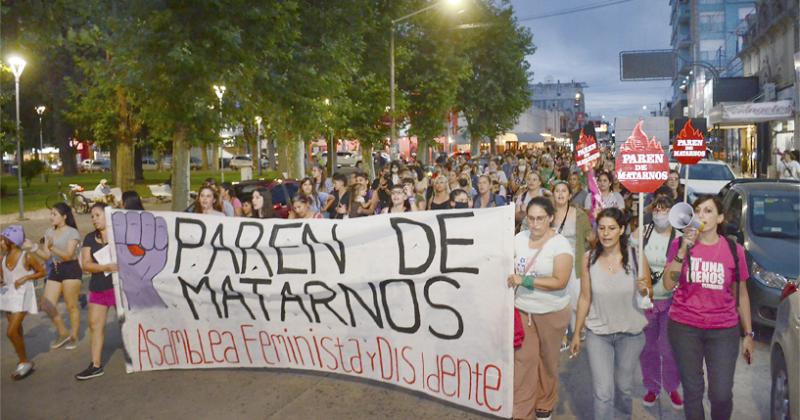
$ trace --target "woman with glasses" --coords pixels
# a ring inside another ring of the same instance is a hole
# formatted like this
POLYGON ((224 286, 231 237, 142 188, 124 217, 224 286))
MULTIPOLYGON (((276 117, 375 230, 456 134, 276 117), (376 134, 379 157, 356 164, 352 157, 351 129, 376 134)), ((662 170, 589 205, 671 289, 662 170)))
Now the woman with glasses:
POLYGON ((515 350, 514 363, 514 397, 513 418, 529 418, 535 413, 537 418, 550 418, 557 401, 558 381, 558 365, 562 337, 569 322, 571 313, 569 296, 565 288, 573 270, 573 253, 567 239, 551 227, 555 212, 552 202, 548 198, 536 197, 527 204, 526 213, 529 229, 518 233, 514 240, 516 273, 508 277, 508 286, 516 288, 515 307, 520 313, 525 334, 521 347, 515 350))

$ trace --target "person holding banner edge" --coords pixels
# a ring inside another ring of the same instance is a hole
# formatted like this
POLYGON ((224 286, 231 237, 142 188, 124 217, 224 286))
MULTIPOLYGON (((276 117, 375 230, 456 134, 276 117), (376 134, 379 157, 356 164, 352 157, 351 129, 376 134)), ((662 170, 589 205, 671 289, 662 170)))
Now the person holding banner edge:
POLYGON ((573 253, 567 239, 552 228, 555 210, 551 201, 543 197, 535 197, 528 204, 526 210, 529 228, 517 234, 514 239, 515 257, 518 272, 509 276, 507 280, 509 287, 516 287, 515 306, 520 313, 525 334, 521 347, 514 352, 514 397, 513 418, 528 418, 535 412, 537 419, 549 419, 557 402, 558 380, 558 365, 562 337, 571 317, 570 298, 566 290, 573 268, 573 253))
POLYGON ((740 331, 742 332, 741 353, 747 363, 751 364, 754 348, 749 296, 746 285, 740 284, 750 279, 743 247, 720 234, 724 219, 722 203, 716 196, 704 195, 696 199, 692 205, 700 228, 689 227, 684 230, 684 237, 673 240, 667 258, 670 262, 665 269, 663 278, 665 290, 674 290, 668 325, 668 335, 679 370, 684 391, 684 411, 687 419, 704 419, 703 397, 705 386, 703 371, 704 361, 708 374, 708 393, 712 419, 731 419, 733 407, 733 384, 736 361, 740 346, 740 331))
POLYGON ((88 318, 91 337, 91 361, 88 367, 74 376, 79 380, 85 380, 100 376, 104 374, 101 357, 104 340, 104 329, 109 309, 116 306, 116 301, 111 274, 117 271, 117 263, 100 264, 97 260, 95 253, 108 246, 108 233, 106 226, 105 210, 106 206, 104 203, 95 203, 90 210, 92 223, 96 229, 85 236, 81 250, 81 259, 83 271, 91 274, 89 290, 88 318))

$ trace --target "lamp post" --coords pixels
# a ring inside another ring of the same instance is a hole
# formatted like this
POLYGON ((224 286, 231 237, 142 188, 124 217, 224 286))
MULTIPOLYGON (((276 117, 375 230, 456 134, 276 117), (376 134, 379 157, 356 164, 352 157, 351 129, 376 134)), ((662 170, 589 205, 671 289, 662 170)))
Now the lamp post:
POLYGON ((8 58, 8 63, 11 69, 15 79, 16 120, 17 152, 18 169, 17 167, 18 187, 19 215, 20 220, 24 220, 24 207, 22 183, 22 165, 23 161, 22 152, 20 128, 20 104, 19 83, 20 77, 26 65, 26 61, 18 56, 15 55, 8 58))
MULTIPOLYGON (((222 102, 226 89, 225 85, 213 85, 213 88, 217 97, 219 101, 219 110, 220 122, 223 118, 222 109, 222 102)), ((225 182, 224 177, 224 164, 223 153, 224 149, 223 146, 224 140, 221 135, 221 142, 219 148, 220 152, 219 154, 220 176, 221 176, 220 183, 225 182)))
MULTIPOLYGON (((43 148, 43 125, 42 118, 46 108, 43 104, 34 108, 39 116, 40 130, 40 145, 38 155, 40 161, 44 162, 42 154, 43 148)), ((43 169, 41 176, 42 182, 45 182, 45 175, 43 169)))
POLYGON ((260 160, 261 156, 261 138, 260 140, 262 118, 263 117, 257 116, 255 118, 257 132, 256 133, 256 157, 257 171, 259 178, 262 174, 262 168, 260 160))
POLYGON ((399 146, 397 136, 395 114, 396 109, 395 104, 395 33, 397 24, 412 17, 442 5, 446 3, 452 6, 456 6, 461 3, 461 0, 443 0, 396 19, 391 20, 390 29, 390 114, 391 120, 390 131, 391 149, 390 153, 392 161, 398 158, 399 152, 399 146))

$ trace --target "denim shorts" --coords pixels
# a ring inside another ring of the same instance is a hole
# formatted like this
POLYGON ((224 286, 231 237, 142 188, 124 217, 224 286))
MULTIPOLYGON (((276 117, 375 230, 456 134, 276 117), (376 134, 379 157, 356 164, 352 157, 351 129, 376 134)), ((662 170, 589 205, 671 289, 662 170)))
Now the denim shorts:
POLYGON ((53 268, 47 280, 61 282, 65 280, 82 280, 82 270, 77 260, 73 260, 65 262, 55 263, 53 268))

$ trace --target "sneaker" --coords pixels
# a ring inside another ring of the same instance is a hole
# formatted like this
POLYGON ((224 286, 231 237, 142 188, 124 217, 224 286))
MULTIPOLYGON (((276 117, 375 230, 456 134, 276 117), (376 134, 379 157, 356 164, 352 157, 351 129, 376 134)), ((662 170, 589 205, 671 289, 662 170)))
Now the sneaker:
POLYGON ((643 401, 644 406, 649 407, 650 407, 654 406, 657 399, 658 399, 658 395, 652 391, 648 391, 648 393, 644 396, 643 401))
POLYGON ((71 338, 69 335, 65 335, 67 336, 60 337, 54 341, 51 345, 51 349, 57 349, 65 345, 71 338))
POLYGON ((542 420, 547 420, 551 419, 552 411, 548 410, 536 410, 535 412, 537 420, 541 419, 542 420))
POLYGON ((70 339, 66 345, 65 348, 67 350, 73 350, 77 348, 78 342, 76 339, 70 338, 70 339))
POLYGON ((104 373, 103 366, 95 367, 91 362, 86 369, 79 373, 74 376, 78 380, 86 380, 97 377, 102 376, 104 373))
POLYGON ((670 392, 670 397, 671 403, 674 409, 679 410, 683 409, 683 401, 681 396, 677 390, 670 392))
POLYGON ((20 380, 25 378, 30 375, 33 371, 33 363, 29 362, 19 363, 12 377, 15 380, 20 380))

